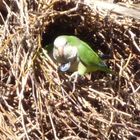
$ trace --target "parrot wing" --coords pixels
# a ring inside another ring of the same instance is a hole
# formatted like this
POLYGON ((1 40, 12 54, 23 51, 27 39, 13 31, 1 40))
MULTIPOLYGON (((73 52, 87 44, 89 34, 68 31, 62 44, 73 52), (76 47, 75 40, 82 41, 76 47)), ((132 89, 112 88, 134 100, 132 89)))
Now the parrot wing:
POLYGON ((98 54, 93 51, 89 46, 88 44, 82 41, 81 42, 78 46, 77 45, 79 56, 81 61, 85 66, 89 67, 93 68, 92 67, 98 70, 105 71, 110 73, 111 71, 107 66, 98 55, 98 54))
POLYGON ((81 60, 85 65, 96 66, 100 66, 104 65, 104 64, 100 58, 89 46, 89 45, 82 41, 81 42, 79 46, 78 44, 78 50, 79 56, 81 60))

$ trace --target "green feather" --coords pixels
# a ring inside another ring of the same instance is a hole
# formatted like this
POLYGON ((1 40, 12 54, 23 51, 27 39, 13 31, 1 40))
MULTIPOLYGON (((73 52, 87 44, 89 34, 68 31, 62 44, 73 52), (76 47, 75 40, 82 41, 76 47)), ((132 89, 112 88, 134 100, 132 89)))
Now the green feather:
POLYGON ((48 44, 43 48, 46 49, 48 53, 51 53, 53 50, 53 44, 48 44))
MULTIPOLYGON (((86 72, 90 72, 97 71, 97 70, 104 71, 109 73, 113 73, 112 72, 106 65, 103 61, 98 55, 98 54, 93 51, 88 44, 78 38, 74 36, 65 36, 67 39, 69 44, 74 47, 77 47, 78 51, 78 55, 82 64, 87 68, 86 72)), ((80 70, 80 65, 79 68, 80 70)), ((83 66, 82 67, 83 69, 83 66)), ((85 69, 84 70, 85 72, 85 69)))
POLYGON ((59 63, 63 62, 64 69, 67 64, 68 63, 69 63, 68 61, 72 62, 71 63, 70 71, 79 71, 77 72, 81 75, 84 75, 85 73, 97 71, 98 70, 103 71, 105 72, 114 74, 111 69, 110 70, 107 66, 99 56, 96 52, 94 52, 90 46, 86 43, 75 36, 62 35, 57 38, 57 41, 55 39, 55 47, 54 52, 55 60, 56 58, 59 63), (61 47, 62 51, 61 49, 61 54, 59 57, 59 51, 58 51, 61 47), (72 60, 68 59, 71 55, 73 58, 73 59, 72 60), (76 55, 72 55, 75 51, 77 53, 76 55), (76 51, 73 49, 72 49, 73 47, 77 48, 76 51), (77 58, 75 59, 74 59, 75 56, 77 58), (75 62, 73 61, 75 60, 75 62), (56 43, 57 42, 57 45, 56 43), (68 48, 65 48, 66 47, 68 48))

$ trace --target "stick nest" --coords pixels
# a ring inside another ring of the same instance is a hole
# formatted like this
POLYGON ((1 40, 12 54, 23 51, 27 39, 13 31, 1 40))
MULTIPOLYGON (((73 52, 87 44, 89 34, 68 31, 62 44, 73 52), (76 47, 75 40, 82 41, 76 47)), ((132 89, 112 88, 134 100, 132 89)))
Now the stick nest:
POLYGON ((66 0, 58 1, 53 0, 47 1, 27 1, 23 0, 14 4, 16 10, 12 10, 10 5, 6 5, 7 11, 6 16, 1 19, 2 23, 0 27, 0 40, 1 45, 0 50, 0 120, 0 135, 1 139, 50 139, 75 140, 98 139, 125 140, 140 137, 140 52, 139 39, 140 27, 140 21, 134 19, 129 17, 125 17, 115 14, 100 12, 89 5, 73 1, 66 0), (57 36, 62 34, 75 35, 90 44, 93 49, 101 53, 109 55, 110 59, 106 63, 111 69, 117 72, 118 76, 114 76, 100 72, 93 73, 82 78, 75 84, 69 80, 70 73, 58 73, 56 65, 50 56, 42 54, 45 50, 45 45, 52 43, 57 36))

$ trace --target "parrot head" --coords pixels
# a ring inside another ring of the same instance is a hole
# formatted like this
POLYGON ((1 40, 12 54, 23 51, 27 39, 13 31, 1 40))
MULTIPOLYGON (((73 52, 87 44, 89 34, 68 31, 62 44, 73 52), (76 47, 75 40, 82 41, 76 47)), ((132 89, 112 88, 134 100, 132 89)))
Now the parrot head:
POLYGON ((66 36, 60 36, 58 37, 54 40, 53 56, 55 60, 59 63, 60 63, 59 70, 63 72, 64 72, 70 69, 71 67, 72 62, 74 64, 77 58, 77 48, 74 47, 70 45, 69 40, 66 36))

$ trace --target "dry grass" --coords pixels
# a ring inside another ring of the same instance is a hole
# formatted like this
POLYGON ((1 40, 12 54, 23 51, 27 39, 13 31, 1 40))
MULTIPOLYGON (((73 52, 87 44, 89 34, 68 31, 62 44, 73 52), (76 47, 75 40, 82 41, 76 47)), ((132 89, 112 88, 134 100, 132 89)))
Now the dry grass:
POLYGON ((4 140, 11 139, 55 139, 70 140, 74 139, 78 140, 83 139, 98 139, 125 140, 140 137, 140 59, 139 32, 140 22, 131 18, 124 18, 120 16, 108 15, 105 18, 103 13, 101 14, 94 10, 92 10, 86 5, 75 3, 71 1, 58 1, 52 0, 44 2, 43 1, 37 2, 36 0, 28 1, 24 0, 17 3, 19 8, 18 12, 13 12, 7 5, 8 13, 7 18, 0 27, 0 94, 0 138, 4 140), (71 34, 76 35, 90 44, 93 48, 111 56, 111 59, 107 61, 107 64, 118 73, 118 76, 109 75, 101 72, 93 73, 90 77, 86 76, 82 78, 75 84, 69 81, 69 73, 58 73, 56 65, 49 56, 44 54, 44 46, 52 42, 58 34, 71 34))

